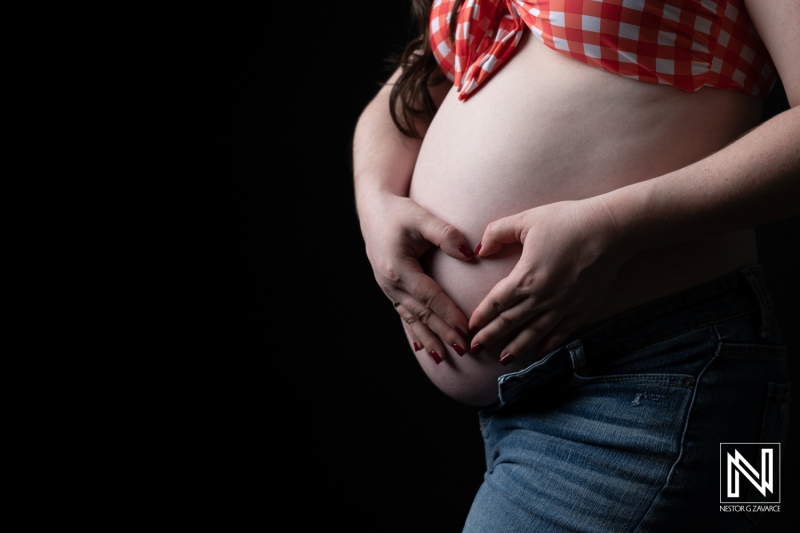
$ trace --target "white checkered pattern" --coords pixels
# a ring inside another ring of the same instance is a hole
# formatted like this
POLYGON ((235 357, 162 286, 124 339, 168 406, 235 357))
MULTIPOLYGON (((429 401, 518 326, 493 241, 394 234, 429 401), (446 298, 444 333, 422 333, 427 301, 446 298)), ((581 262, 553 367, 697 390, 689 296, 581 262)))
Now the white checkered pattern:
POLYGON ((442 69, 459 90, 459 99, 466 100, 508 60, 519 42, 526 26, 548 47, 594 67, 642 81, 672 85, 687 91, 695 91, 704 86, 741 91, 748 94, 766 96, 778 77, 767 51, 754 29, 740 0, 466 0, 458 13, 455 46, 449 40, 449 20, 454 0, 434 0, 430 24, 432 50, 442 69))

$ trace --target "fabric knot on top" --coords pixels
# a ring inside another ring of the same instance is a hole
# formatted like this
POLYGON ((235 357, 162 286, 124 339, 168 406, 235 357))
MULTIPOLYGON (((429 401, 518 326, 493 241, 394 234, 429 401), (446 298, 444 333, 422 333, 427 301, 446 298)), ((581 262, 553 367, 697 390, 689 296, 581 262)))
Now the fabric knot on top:
POLYGON ((520 40, 525 26, 512 0, 466 0, 458 13, 454 51, 449 45, 449 22, 453 0, 436 0, 433 5, 431 19, 431 37, 437 45, 433 47, 434 53, 451 81, 453 81, 459 94, 459 100, 464 100, 484 82, 510 57, 520 40))

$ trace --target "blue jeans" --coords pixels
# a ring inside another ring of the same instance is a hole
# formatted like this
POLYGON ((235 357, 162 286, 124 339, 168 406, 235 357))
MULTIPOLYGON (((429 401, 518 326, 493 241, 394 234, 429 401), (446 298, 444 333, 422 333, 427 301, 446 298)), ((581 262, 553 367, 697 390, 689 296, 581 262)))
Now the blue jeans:
POLYGON ((464 533, 701 531, 730 533, 751 530, 764 513, 721 513, 720 508, 720 443, 781 442, 784 451, 788 427, 790 386, 786 352, 759 264, 751 266, 636 308, 578 336, 525 369, 499 377, 500 403, 479 412, 487 469, 464 526, 464 533))

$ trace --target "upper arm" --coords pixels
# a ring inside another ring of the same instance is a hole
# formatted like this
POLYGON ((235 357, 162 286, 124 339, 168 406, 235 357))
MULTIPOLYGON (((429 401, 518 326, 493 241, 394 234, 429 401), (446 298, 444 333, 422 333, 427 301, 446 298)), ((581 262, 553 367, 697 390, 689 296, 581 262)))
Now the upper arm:
POLYGON ((776 67, 791 107, 800 106, 800 2, 796 0, 744 0, 747 11, 761 39, 767 48, 776 67))

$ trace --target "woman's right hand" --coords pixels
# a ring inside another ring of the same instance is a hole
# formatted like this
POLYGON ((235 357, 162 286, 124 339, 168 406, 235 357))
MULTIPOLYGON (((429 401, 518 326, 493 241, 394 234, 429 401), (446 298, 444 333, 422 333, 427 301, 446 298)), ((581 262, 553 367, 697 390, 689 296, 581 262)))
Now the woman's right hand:
POLYGON ((368 207, 359 209, 359 219, 368 257, 376 280, 399 314, 416 351, 425 348, 436 363, 441 362, 447 353, 444 343, 448 344, 461 356, 468 350, 468 319, 434 279, 426 274, 421 265, 419 258, 435 245, 455 259, 469 262, 474 256, 465 238, 458 229, 437 217, 409 198, 386 193, 368 207))

